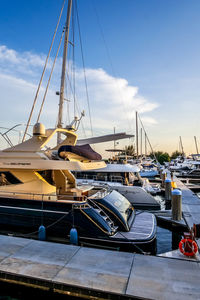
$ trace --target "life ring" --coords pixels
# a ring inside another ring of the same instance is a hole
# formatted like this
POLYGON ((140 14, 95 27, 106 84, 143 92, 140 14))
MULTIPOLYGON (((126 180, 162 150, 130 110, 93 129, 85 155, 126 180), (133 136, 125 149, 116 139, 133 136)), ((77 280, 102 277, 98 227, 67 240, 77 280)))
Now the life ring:
POLYGON ((198 249, 197 243, 193 240, 189 239, 182 239, 179 243, 179 249, 181 252, 182 253, 187 256, 193 256, 197 253, 198 249), (191 250, 192 251, 186 252, 185 249, 186 244, 191 250))

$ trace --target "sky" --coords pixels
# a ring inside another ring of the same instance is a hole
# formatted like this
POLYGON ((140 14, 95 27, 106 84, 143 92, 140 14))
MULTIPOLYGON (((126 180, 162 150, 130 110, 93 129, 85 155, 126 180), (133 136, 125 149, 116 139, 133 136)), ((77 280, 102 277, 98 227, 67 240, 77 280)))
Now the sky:
MULTIPOLYGON (((85 110, 85 116, 79 128, 78 134, 79 138, 109 134, 114 131, 135 134, 135 111, 138 111, 154 151, 166 151, 170 153, 179 149, 179 139, 181 135, 185 154, 196 153, 194 138, 196 136, 199 148, 200 102, 200 0, 77 0, 78 13, 80 26, 84 65, 82 61, 81 48, 76 17, 72 18, 75 22, 75 39, 70 32, 70 40, 67 69, 74 72, 75 84, 76 100, 75 109, 70 86, 67 84, 68 93, 66 98, 71 100, 65 104, 64 124, 72 121, 74 114, 80 116, 80 111, 85 110), (72 66, 73 51, 72 42, 74 46, 74 52, 75 62, 72 66), (87 92, 85 86, 85 74, 87 82, 87 92), (90 120, 91 114, 92 130, 90 120)), ((9 0, 11 1, 0 1, 0 99, 1 106, 0 117, 1 132, 17 124, 26 124, 32 105, 62 5, 63 0, 9 0)), ((41 119, 46 127, 54 127, 57 121, 58 105, 59 100, 55 93, 60 90, 60 84, 62 53, 61 47, 55 67, 41 119)), ((66 6, 63 15, 47 69, 31 124, 35 123, 39 109, 65 20, 66 12, 66 6)), ((105 155, 105 149, 114 147, 112 143, 101 145, 96 145, 94 149, 105 155)), ((15 138, 16 142, 23 135, 24 125, 16 127, 15 138)), ((133 144, 134 139, 119 141, 117 147, 122 148, 126 145, 133 144)), ((6 145, 1 139, 1 148, 6 145)))

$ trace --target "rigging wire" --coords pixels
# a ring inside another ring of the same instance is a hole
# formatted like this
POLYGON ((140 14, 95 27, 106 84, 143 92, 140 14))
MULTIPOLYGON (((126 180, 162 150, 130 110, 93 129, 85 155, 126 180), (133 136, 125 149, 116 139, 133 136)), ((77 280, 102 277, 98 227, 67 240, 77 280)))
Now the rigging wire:
POLYGON ((76 112, 76 99, 75 95, 76 93, 75 76, 75 15, 74 17, 75 13, 75 8, 73 5, 72 18, 72 29, 73 27, 72 36, 72 63, 73 61, 72 66, 72 74, 73 78, 72 76, 73 84, 73 92, 74 108, 74 118, 75 120, 76 112))
POLYGON ((90 104, 89 97, 87 81, 86 76, 86 71, 84 58, 83 51, 82 41, 80 25, 79 16, 78 11, 77 0, 75 1, 76 13, 76 14, 78 26, 79 37, 81 52, 82 61, 84 77, 86 93, 87 102, 89 115, 90 125, 91 131, 92 137, 93 135, 93 130, 91 114, 90 104))
POLYGON ((46 88, 44 96, 41 104, 40 109, 37 120, 37 122, 38 124, 41 114, 43 108, 47 93, 48 89, 51 79, 55 64, 60 48, 64 33, 65 33, 65 28, 63 28, 63 29, 60 40, 56 54, 52 67, 51 72, 49 76, 48 82, 46 88))
MULTIPOLYGON (((67 71, 67 77, 70 89, 73 95, 73 89, 71 81, 69 77, 69 73, 67 71)), ((76 109, 79 115, 80 115, 80 111, 81 111, 79 107, 77 97, 76 99, 76 109)), ((80 124, 81 122, 81 124, 84 135, 86 138, 86 134, 84 125, 82 121, 82 118, 80 124)), ((76 97, 76 96, 77 95, 73 96, 76 97)))
POLYGON ((150 142, 147 134, 142 121, 139 114, 138 115, 139 119, 142 126, 143 130, 145 134, 150 147, 155 160, 156 160, 157 164, 158 162, 158 161, 155 155, 154 151, 150 142))
POLYGON ((112 59, 110 53, 109 48, 106 41, 103 29, 101 25, 100 19, 98 13, 96 8, 93 1, 93 8, 97 19, 97 23, 99 27, 102 38, 106 52, 108 60, 109 64, 110 62, 111 72, 112 73, 115 83, 115 84, 119 92, 120 96, 123 101, 122 101, 124 113, 126 114, 127 118, 128 125, 130 130, 132 131, 131 123, 129 118, 128 115, 127 110, 125 108, 125 103, 123 95, 121 92, 121 91, 117 82, 117 76, 113 66, 112 59))
MULTIPOLYGON (((75 80, 76 76, 75 67, 75 34, 74 36, 75 28, 75 9, 73 5, 74 10, 72 10, 72 25, 71 36, 70 40, 72 40, 72 42, 69 42, 69 43, 71 47, 69 47, 69 52, 68 57, 72 58, 70 59, 68 59, 68 64, 65 81, 66 90, 68 91, 68 98, 70 98, 69 93, 70 95, 69 91, 70 91, 74 100, 74 109, 73 107, 74 113, 74 118, 77 111, 78 115, 80 115, 80 113, 81 109, 79 108, 78 99, 76 95, 76 84, 75 80), (71 72, 70 74, 69 76, 69 71, 71 72), (70 50, 73 49, 72 51, 70 50)), ((67 114, 66 123, 70 124, 69 102, 71 101, 67 100, 67 114), (68 121, 67 123, 67 119, 68 117, 68 121)), ((86 137, 86 133, 83 122, 83 119, 81 119, 80 124, 81 125, 84 136, 86 137)))
POLYGON ((27 123, 24 134, 22 141, 23 142, 24 142, 30 123, 35 106, 38 96, 39 92, 42 82, 46 69, 49 58, 54 42, 55 38, 58 28, 63 11, 65 3, 65 0, 63 2, 63 4, 59 17, 53 37, 49 50, 45 63, 43 70, 38 87, 34 100, 30 114, 27 123))

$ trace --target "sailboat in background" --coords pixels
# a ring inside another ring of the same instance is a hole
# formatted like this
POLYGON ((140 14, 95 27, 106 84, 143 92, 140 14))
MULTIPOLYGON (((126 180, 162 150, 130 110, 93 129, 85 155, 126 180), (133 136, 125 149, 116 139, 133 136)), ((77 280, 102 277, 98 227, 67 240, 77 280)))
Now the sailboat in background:
MULTIPOLYGON (((154 215, 146 212, 137 215, 129 201, 118 192, 89 186, 77 186, 75 177, 70 170, 83 171, 105 167, 105 163, 94 158, 100 159, 98 155, 91 149, 77 153, 76 149, 77 136, 74 125, 63 129, 62 124, 62 118, 58 117, 58 127, 51 129, 45 129, 44 125, 40 123, 34 124, 32 137, 15 146, 10 147, 0 152, 0 226, 7 230, 28 232, 37 231, 42 226, 48 237, 55 236, 61 240, 70 236, 70 229, 75 228, 78 234, 79 243, 97 246, 107 246, 128 251, 136 251, 140 249, 155 252, 156 222, 154 215), (57 133, 59 142, 55 147, 46 149, 45 147, 57 133), (63 159, 63 146, 65 156, 63 159), (61 135, 65 137, 61 141, 61 135)), ((62 98, 64 94, 64 80, 66 68, 67 47, 69 30, 69 25, 72 0, 68 0, 67 22, 65 28, 65 37, 60 95, 59 114, 62 115, 62 98)))

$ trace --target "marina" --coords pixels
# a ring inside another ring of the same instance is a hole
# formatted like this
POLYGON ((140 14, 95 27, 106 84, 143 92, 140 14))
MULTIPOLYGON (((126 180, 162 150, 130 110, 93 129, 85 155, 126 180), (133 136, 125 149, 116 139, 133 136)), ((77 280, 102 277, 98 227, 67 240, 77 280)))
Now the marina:
MULTIPOLYGON (((152 16, 158 21, 153 8, 159 0, 152 0, 151 5, 145 0, 143 5, 137 1, 125 1, 120 10, 118 1, 86 1, 71 0, 45 1, 39 6, 34 1, 30 0, 26 16, 23 4, 11 3, 13 11, 19 13, 23 30, 32 36, 27 47, 20 53, 24 46, 19 34, 18 50, 10 49, 1 42, 4 35, 0 33, 0 88, 2 92, 2 121, 9 123, 0 127, 1 146, 0 151, 0 299, 16 300, 42 298, 53 299, 122 299, 172 300, 187 299, 200 300, 200 158, 198 146, 198 137, 194 136, 195 153, 189 145, 189 138, 184 145, 183 131, 187 137, 196 130, 190 121, 190 127, 182 128, 183 120, 193 120, 189 113, 194 109, 192 104, 188 110, 187 98, 180 103, 176 114, 178 96, 168 95, 171 88, 167 80, 160 85, 154 77, 154 70, 137 73, 141 66, 151 68, 147 58, 153 63, 151 49, 145 46, 146 53, 141 53, 140 65, 136 66, 137 56, 143 47, 140 39, 135 43, 128 62, 126 56, 131 48, 131 38, 136 30, 147 30, 147 24, 152 16), (109 53, 97 7, 103 12, 102 16, 107 22, 106 32, 110 37, 116 53, 121 46, 120 34, 126 37, 129 42, 119 55, 124 61, 116 59, 122 73, 134 70, 128 81, 125 75, 115 76, 111 59, 117 58, 109 53), (99 49, 104 44, 112 72, 107 67, 99 49), (53 23, 55 28, 49 49, 46 54, 47 38, 52 31, 53 23), (91 65, 85 63, 83 40, 87 40, 86 57, 91 59, 91 65), (118 38, 114 37, 116 31, 112 31, 110 25, 114 19, 116 23, 118 38), (32 49, 36 42, 40 48, 40 55, 32 49), (79 11, 83 15, 84 32, 83 36, 79 11), (103 41, 98 42, 97 33, 98 26, 103 41), (137 91, 141 82, 144 96, 137 91), (176 134, 180 134, 178 148, 175 139, 176 134), (122 27, 127 22, 133 22, 131 26, 122 27), (136 81, 138 86, 132 86, 131 80, 136 81), (95 47, 90 52, 88 45, 95 47), (88 98, 91 90, 92 102, 88 98), (155 119, 152 113, 156 108, 155 119), (185 108, 187 113, 187 119, 184 115, 185 108), (171 121, 171 130, 167 126, 171 121), (17 122, 14 126, 11 121, 17 122)), ((12 13, 4 2, 0 10, 0 22, 4 22, 4 15, 12 13)), ((157 78, 167 77, 167 59, 157 78)), ((168 3, 165 8, 155 6, 160 11, 171 14, 171 8, 168 3)), ((184 86, 196 82, 193 75, 192 80, 181 79, 184 86)), ((182 14, 176 2, 173 6, 176 17, 182 14)), ((162 30, 163 14, 155 28, 162 30)), ((153 35, 147 34, 145 40, 150 46, 153 35)), ((11 23, 10 31, 6 34, 8 39, 13 30, 15 22, 11 23)), ((168 40, 177 28, 175 23, 168 40)), ((178 81, 173 91, 178 93, 178 81)), ((171 26, 168 20, 167 30, 171 26)), ((155 53, 158 61, 160 56, 155 53)), ((171 69, 170 81, 173 73, 171 69)))
MULTIPOLYGON (((133 299, 137 298, 142 299, 166 299, 171 296, 174 299, 189 299, 198 299, 200 291, 199 283, 200 277, 200 258, 198 253, 195 257, 186 257, 177 250, 159 254, 155 256, 115 251, 41 241, 10 236, 0 235, 0 278, 2 282, 11 283, 21 286, 28 286, 48 293, 52 292, 54 296, 62 294, 80 297, 106 299, 123 299, 128 298, 133 299)), ((183 209, 183 218, 188 230, 191 229, 195 223, 200 217, 200 209, 198 212, 198 197, 191 194, 192 192, 177 179, 178 188, 182 189, 183 209)), ((199 245, 199 238, 195 238, 196 241, 199 245)))

